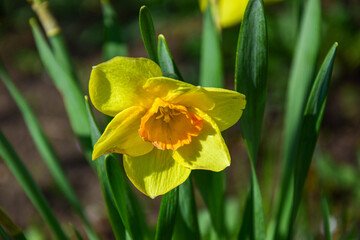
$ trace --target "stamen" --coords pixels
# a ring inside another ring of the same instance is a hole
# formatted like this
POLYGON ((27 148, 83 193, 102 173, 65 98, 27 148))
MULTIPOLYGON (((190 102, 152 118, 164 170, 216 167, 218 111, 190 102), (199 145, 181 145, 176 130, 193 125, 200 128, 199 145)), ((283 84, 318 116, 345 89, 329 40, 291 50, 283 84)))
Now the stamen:
POLYGON ((146 141, 152 142, 155 147, 162 150, 168 149, 175 150, 180 147, 191 142, 191 138, 198 135, 202 128, 203 119, 191 112, 184 106, 171 104, 164 101, 159 98, 157 98, 152 106, 141 120, 141 125, 139 131, 142 138, 146 141))

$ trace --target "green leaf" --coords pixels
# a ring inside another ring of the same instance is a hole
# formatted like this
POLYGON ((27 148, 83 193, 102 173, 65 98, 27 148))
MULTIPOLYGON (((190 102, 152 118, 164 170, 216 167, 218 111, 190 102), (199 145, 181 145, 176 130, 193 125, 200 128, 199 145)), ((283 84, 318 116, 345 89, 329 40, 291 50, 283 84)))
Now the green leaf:
POLYGON ((247 149, 250 160, 252 173, 250 193, 247 199, 241 229, 237 239, 265 239, 265 225, 262 202, 261 193, 259 188, 254 165, 256 163, 261 134, 262 123, 263 119, 266 98, 267 84, 267 60, 268 56, 267 49, 267 29, 262 0, 253 0, 248 3, 240 29, 236 58, 235 79, 235 87, 236 91, 245 94, 247 102, 246 108, 240 120, 242 135, 246 144, 247 149))
POLYGON ((127 56, 127 49, 123 39, 123 35, 121 29, 121 27, 119 23, 117 14, 110 1, 108 0, 101 0, 102 11, 103 15, 104 33, 105 36, 103 48, 103 55, 106 61, 110 59, 117 56, 127 56))
POLYGON ((77 78, 73 63, 71 59, 63 37, 60 31, 56 34, 48 37, 52 47, 54 56, 56 58, 57 62, 61 67, 63 69, 70 74, 73 78, 73 79, 80 89, 80 83, 78 79, 77 78))
POLYGON ((175 79, 184 81, 184 80, 173 59, 167 44, 165 37, 161 34, 160 34, 158 38, 158 57, 159 65, 162 71, 163 75, 164 76, 169 77, 175 79))
POLYGON ((225 225, 225 207, 224 209, 225 201, 225 172, 213 172, 201 170, 192 171, 192 175, 195 179, 197 187, 200 191, 201 195, 209 210, 212 222, 217 233, 220 238, 226 237, 227 231, 225 225))
MULTIPOLYGON (((99 180, 101 189, 103 194, 105 205, 106 206, 113 232, 117 240, 121 240, 126 238, 126 231, 124 225, 120 216, 117 210, 116 205, 113 200, 109 184, 106 173, 105 157, 104 155, 94 161, 93 161, 99 180)), ((94 118, 89 101, 87 96, 85 96, 85 100, 86 108, 88 116, 89 123, 91 130, 91 139, 93 146, 101 136, 101 134, 94 118)))
POLYGON ((284 239, 288 236, 290 229, 289 225, 292 211, 294 194, 294 171, 295 162, 299 141, 299 137, 302 124, 304 111, 314 77, 317 57, 320 43, 321 11, 320 0, 308 0, 306 3, 299 36, 292 65, 287 93, 285 120, 284 154, 283 152, 284 165, 279 202, 278 200, 277 209, 275 239, 284 239))
POLYGON ((190 176, 184 183, 179 186, 179 200, 177 217, 175 227, 175 233, 173 239, 179 239, 177 240, 188 239, 200 239, 199 227, 196 204, 195 200, 194 191, 192 183, 190 176))
POLYGON ((266 98, 267 84, 267 60, 268 56, 267 49, 267 30, 262 1, 258 0, 254 0, 249 2, 246 9, 240 31, 236 56, 235 81, 235 89, 246 96, 246 108, 240 120, 242 135, 245 141, 251 161, 255 164, 256 162, 259 145, 266 98))
POLYGON ((319 71, 310 93, 303 118, 301 132, 299 138, 299 143, 295 163, 295 173, 294 201, 291 221, 290 224, 291 229, 295 221, 298 208, 300 204, 301 196, 306 178, 310 167, 313 154, 315 148, 326 103, 328 88, 331 77, 337 46, 336 42, 329 51, 319 71))
POLYGON ((330 229, 330 224, 329 213, 328 204, 326 198, 324 194, 322 194, 321 205, 322 203, 322 210, 324 226, 325 239, 327 240, 331 240, 332 239, 330 229))
POLYGON ((257 179, 255 170, 252 161, 251 164, 251 170, 252 174, 251 185, 250 191, 247 198, 244 214, 241 227, 240 232, 237 239, 265 239, 266 234, 265 233, 265 223, 263 210, 262 199, 259 185, 257 179))
POLYGON ((16 225, 5 212, 0 206, 0 226, 3 226, 7 231, 11 237, 15 240, 24 240, 26 239, 21 228, 16 225))
POLYGON ((212 4, 208 4, 208 6, 204 14, 203 19, 203 28, 201 44, 200 69, 200 85, 204 87, 224 87, 223 78, 222 55, 221 49, 220 32, 216 27, 212 13, 212 4))
POLYGON ((86 216, 77 197, 60 164, 60 162, 54 150, 45 134, 34 113, 25 99, 14 84, 9 76, 6 71, 2 63, 0 61, 0 77, 12 96, 20 110, 30 133, 37 149, 46 164, 52 175, 60 190, 67 199, 73 208, 80 217, 85 225, 86 231, 90 239, 98 239, 95 232, 91 226, 89 221, 86 216))
POLYGON ((42 61, 45 67, 57 88, 60 92, 62 94, 68 116, 73 130, 81 142, 85 155, 90 162, 91 160, 91 156, 92 148, 90 138, 90 129, 85 106, 83 99, 83 94, 77 83, 77 80, 64 68, 62 66, 55 57, 47 43, 35 19, 31 19, 30 22, 36 44, 42 61))
POLYGON ((1 131, 0 132, 0 155, 3 159, 5 163, 11 171, 29 198, 44 220, 49 226, 52 231, 57 238, 66 240, 67 238, 55 216, 52 211, 48 203, 25 166, 1 131))
POLYGON ((147 229, 145 221, 145 217, 143 214, 135 196, 131 191, 131 190, 126 179, 123 167, 118 159, 110 154, 105 157, 105 164, 108 181, 110 188, 117 210, 120 215, 126 229, 130 236, 134 239, 146 239, 147 233, 147 229))
POLYGON ((139 16, 139 20, 140 30, 143 42, 146 50, 150 59, 157 63, 158 63, 157 48, 156 40, 156 36, 153 23, 153 20, 149 9, 148 9, 145 5, 140 8, 139 16))
POLYGON ((162 198, 158 219, 155 239, 158 240, 164 240, 171 239, 173 234, 178 206, 179 194, 178 195, 179 189, 179 187, 176 187, 176 188, 165 194, 162 198))

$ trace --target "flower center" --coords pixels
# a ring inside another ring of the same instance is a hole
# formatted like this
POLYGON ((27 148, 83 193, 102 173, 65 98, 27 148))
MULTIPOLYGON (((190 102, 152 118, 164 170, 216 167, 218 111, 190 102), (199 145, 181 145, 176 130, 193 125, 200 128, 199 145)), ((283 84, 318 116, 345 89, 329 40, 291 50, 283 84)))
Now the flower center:
POLYGON ((184 106, 167 103, 159 98, 156 98, 152 106, 142 118, 139 133, 144 140, 150 142, 159 149, 163 150, 168 149, 175 150, 182 146, 191 142, 191 136, 198 136, 203 126, 203 119, 191 112, 184 106))

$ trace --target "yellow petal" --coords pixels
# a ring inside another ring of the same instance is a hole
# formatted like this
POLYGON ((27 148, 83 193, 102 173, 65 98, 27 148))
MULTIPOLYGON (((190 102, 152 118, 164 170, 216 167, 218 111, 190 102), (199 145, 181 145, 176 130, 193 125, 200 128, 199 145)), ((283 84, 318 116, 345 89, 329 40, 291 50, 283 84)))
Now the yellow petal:
POLYGON ((94 67, 91 73, 89 85, 89 93, 93 104, 99 111, 110 116, 114 116, 121 111, 133 105, 140 105, 146 107, 151 106, 152 98, 143 90, 143 86, 148 78, 162 76, 160 68, 158 65, 149 59, 141 58, 116 57, 108 61, 100 64, 94 67))
POLYGON ((206 91, 204 91, 204 88, 180 81, 164 77, 156 77, 148 79, 148 80, 144 86, 144 88, 148 93, 152 95, 160 98, 165 101, 173 104, 177 104, 189 107, 193 106, 201 109, 205 111, 210 109, 214 107, 214 103, 212 99, 208 97, 206 91))
POLYGON ((248 0, 220 0, 218 4, 219 4, 219 13, 220 23, 223 28, 230 27, 235 25, 239 23, 243 18, 244 13, 248 2, 248 0))
POLYGON ((214 121, 205 113, 198 109, 193 109, 194 113, 201 117, 204 121, 203 123, 203 127, 200 133, 197 137, 193 137, 191 143, 183 146, 172 152, 172 155, 175 160, 184 166, 193 169, 205 169, 214 171, 218 172, 229 166, 231 161, 229 153, 226 145, 222 137, 219 129, 214 121))
POLYGON ((118 153, 127 154, 132 156, 136 156, 143 155, 151 151, 153 147, 151 143, 144 141, 140 136, 138 132, 140 125, 141 117, 145 114, 145 110, 141 107, 134 106, 127 109, 121 112, 115 116, 113 120, 109 123, 104 132, 94 147, 93 154, 93 159, 95 159, 106 153, 118 153))
POLYGON ((137 189, 152 198, 166 193, 184 182, 190 174, 191 170, 176 162, 171 156, 168 150, 159 150, 155 148, 149 153, 142 156, 134 157, 124 156, 124 166, 126 174, 137 189))
POLYGON ((239 93, 234 91, 224 89, 216 88, 203 88, 207 91, 207 95, 215 102, 215 106, 211 109, 205 112, 215 121, 221 131, 223 131, 235 124, 240 118, 244 109, 245 109, 246 103, 245 95, 239 93))

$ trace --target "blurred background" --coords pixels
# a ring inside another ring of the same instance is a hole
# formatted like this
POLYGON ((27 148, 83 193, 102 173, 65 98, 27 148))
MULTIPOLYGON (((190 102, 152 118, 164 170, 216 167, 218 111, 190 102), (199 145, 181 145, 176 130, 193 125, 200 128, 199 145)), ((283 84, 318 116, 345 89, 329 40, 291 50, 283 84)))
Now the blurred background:
MULTIPOLYGON (((319 66, 331 46, 336 40, 339 44, 324 119, 312 166, 307 179, 302 206, 299 212, 297 231, 299 239, 308 239, 306 233, 322 238, 320 223, 321 215, 320 196, 321 190, 327 195, 330 207, 331 223, 337 239, 358 239, 360 235, 360 179, 360 3, 356 0, 322 0, 323 11, 321 51, 319 55, 319 66)), ((12 78, 35 112, 57 152, 63 166, 95 228, 104 239, 111 236, 111 232, 97 179, 81 152, 70 126, 61 98, 44 69, 38 54, 29 24, 29 18, 35 16, 29 3, 24 0, 0 0, 0 57, 12 78)), ((265 5, 268 28, 269 44, 268 94, 259 160, 256 166, 264 203, 265 218, 269 221, 274 205, 274 198, 278 190, 282 165, 283 127, 285 95, 296 37, 296 17, 288 1, 265 5)), ((197 84, 199 73, 200 45, 202 26, 202 17, 197 0, 173 1, 169 0, 135 1, 112 0, 113 5, 117 11, 125 42, 128 48, 128 57, 147 57, 141 38, 138 22, 138 13, 141 6, 146 4, 152 12, 156 33, 165 35, 174 59, 186 81, 197 84)), ((50 8, 61 27, 83 88, 86 93, 91 67, 103 61, 102 48, 104 34, 101 8, 99 0, 49 0, 50 8)), ((61 222, 72 222, 75 226, 80 222, 59 193, 50 175, 36 150, 19 111, 4 85, 0 82, 0 127, 34 176, 61 222)), ((18 225, 30 232, 37 234, 45 229, 42 220, 4 163, 0 160, 0 205, 18 225)), ((248 159, 240 134, 240 126, 236 125, 225 132, 233 163, 227 170, 227 189, 229 198, 236 197, 244 198, 250 181, 248 159)), ((222 30, 222 42, 226 87, 233 90, 236 45, 239 32, 239 25, 222 30)), ((156 223, 160 199, 152 200, 138 193, 146 210, 149 222, 156 223)), ((198 194, 199 209, 205 207, 198 194)))

